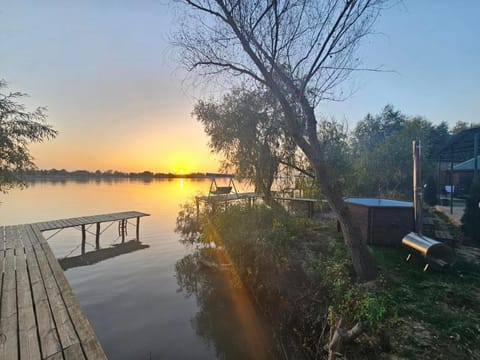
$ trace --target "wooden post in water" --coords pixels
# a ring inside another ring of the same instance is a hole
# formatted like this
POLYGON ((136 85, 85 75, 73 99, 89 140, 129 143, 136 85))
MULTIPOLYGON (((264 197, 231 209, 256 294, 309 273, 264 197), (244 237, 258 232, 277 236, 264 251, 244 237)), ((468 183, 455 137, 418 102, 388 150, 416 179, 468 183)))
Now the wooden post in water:
POLYGON ((83 223, 81 226, 82 239, 81 246, 81 254, 84 255, 85 253, 86 234, 86 232, 85 226, 83 223))
POLYGON ((121 229, 122 243, 126 242, 125 241, 125 234, 126 222, 125 220, 121 220, 121 229))
POLYGON ((136 241, 138 242, 140 241, 139 238, 140 221, 140 217, 137 217, 136 222, 136 241))
POLYGON ((96 224, 96 233, 95 242, 96 250, 99 250, 100 248, 100 224, 98 221, 96 224))
POLYGON ((197 214, 196 212, 197 218, 197 222, 199 221, 199 217, 200 205, 199 200, 196 196, 195 200, 196 202, 196 206, 197 214))

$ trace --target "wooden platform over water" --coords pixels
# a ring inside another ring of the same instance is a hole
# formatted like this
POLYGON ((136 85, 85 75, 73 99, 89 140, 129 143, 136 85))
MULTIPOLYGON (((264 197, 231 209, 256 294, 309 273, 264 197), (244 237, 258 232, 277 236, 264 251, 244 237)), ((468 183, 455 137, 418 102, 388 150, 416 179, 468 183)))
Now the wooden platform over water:
POLYGON ((124 221, 131 218, 138 218, 149 215, 137 212, 120 213, 50 221, 39 223, 9 226, 0 226, 0 359, 106 359, 105 354, 88 320, 84 314, 70 287, 64 274, 47 241, 42 234, 42 230, 52 230, 109 221, 124 221))
POLYGON ((79 217, 56 220, 34 223, 41 231, 55 230, 64 228, 80 226, 106 222, 119 221, 142 217, 150 215, 145 213, 134 211, 129 211, 127 212, 121 212, 83 217, 79 217))
MULTIPOLYGON (((225 204, 232 201, 241 200, 246 200, 250 203, 258 198, 263 198, 264 195, 253 192, 246 192, 242 193, 234 193, 215 195, 217 194, 211 194, 204 196, 196 196, 197 214, 199 213, 199 202, 210 203, 219 203, 224 202, 225 204)), ((273 196, 276 201, 295 203, 302 203, 307 205, 307 214, 309 218, 313 217, 314 213, 314 204, 322 201, 317 199, 311 198, 300 198, 281 195, 277 194, 273 196)))

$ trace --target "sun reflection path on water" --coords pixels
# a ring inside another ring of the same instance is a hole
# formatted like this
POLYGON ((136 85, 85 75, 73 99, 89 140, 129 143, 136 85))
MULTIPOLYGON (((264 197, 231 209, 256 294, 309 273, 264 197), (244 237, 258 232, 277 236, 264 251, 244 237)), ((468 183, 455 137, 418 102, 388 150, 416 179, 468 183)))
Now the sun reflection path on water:
POLYGON ((229 288, 230 301, 233 306, 237 320, 241 327, 241 332, 246 335, 246 344, 248 347, 247 351, 250 359, 271 359, 273 354, 269 351, 270 347, 268 341, 268 337, 257 314, 255 307, 247 290, 240 280, 240 276, 230 256, 227 251, 223 240, 215 228, 214 224, 207 218, 207 223, 208 229, 214 238, 214 242, 225 251, 219 251, 215 252, 216 259, 218 264, 232 264, 231 272, 226 271, 222 271, 221 274, 224 284, 229 288))

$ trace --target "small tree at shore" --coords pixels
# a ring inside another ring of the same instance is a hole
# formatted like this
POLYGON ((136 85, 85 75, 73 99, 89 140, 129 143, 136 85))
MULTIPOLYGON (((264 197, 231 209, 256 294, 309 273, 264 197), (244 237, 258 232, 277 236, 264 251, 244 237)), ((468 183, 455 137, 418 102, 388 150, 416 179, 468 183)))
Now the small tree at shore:
POLYGON ((247 0, 182 0, 190 11, 191 17, 184 21, 175 41, 181 50, 181 60, 189 70, 195 70, 202 75, 228 74, 250 80, 268 88, 279 103, 283 111, 285 120, 284 129, 309 160, 315 175, 315 180, 339 220, 355 271, 360 281, 375 279, 377 272, 376 265, 342 197, 339 185, 325 156, 325 145, 318 133, 319 122, 315 111, 321 101, 343 98, 343 94, 338 91, 341 83, 348 78, 352 71, 360 70, 360 64, 355 54, 361 40, 369 34, 385 0, 354 0, 337 1, 331 0, 269 1, 247 0))
POLYGON ((0 192, 6 192, 18 184, 22 184, 22 179, 23 173, 27 170, 35 167, 33 160, 28 147, 29 143, 40 142, 53 138, 57 135, 57 131, 49 125, 45 123, 46 117, 45 108, 39 107, 30 113, 23 104, 19 103, 19 99, 26 96, 26 94, 18 92, 3 93, 3 89, 6 88, 6 82, 0 79, 0 192))

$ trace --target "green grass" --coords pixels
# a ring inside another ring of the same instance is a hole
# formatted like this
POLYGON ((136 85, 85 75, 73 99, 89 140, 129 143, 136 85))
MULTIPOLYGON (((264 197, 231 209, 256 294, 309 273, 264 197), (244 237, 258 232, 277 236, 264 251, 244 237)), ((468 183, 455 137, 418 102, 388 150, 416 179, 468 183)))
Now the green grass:
POLYGON ((391 331, 398 349, 392 349, 402 356, 412 357, 412 351, 416 358, 431 358, 433 350, 436 355, 432 358, 441 359, 450 359, 453 351, 461 351, 455 358, 460 359, 480 358, 480 294, 480 266, 468 263, 460 260, 451 268, 444 270, 433 269, 423 272, 423 258, 413 258, 410 262, 405 261, 408 252, 404 249, 380 247, 372 247, 372 251, 381 271, 381 287, 376 295, 387 299, 387 306, 388 316, 384 326, 391 331))

